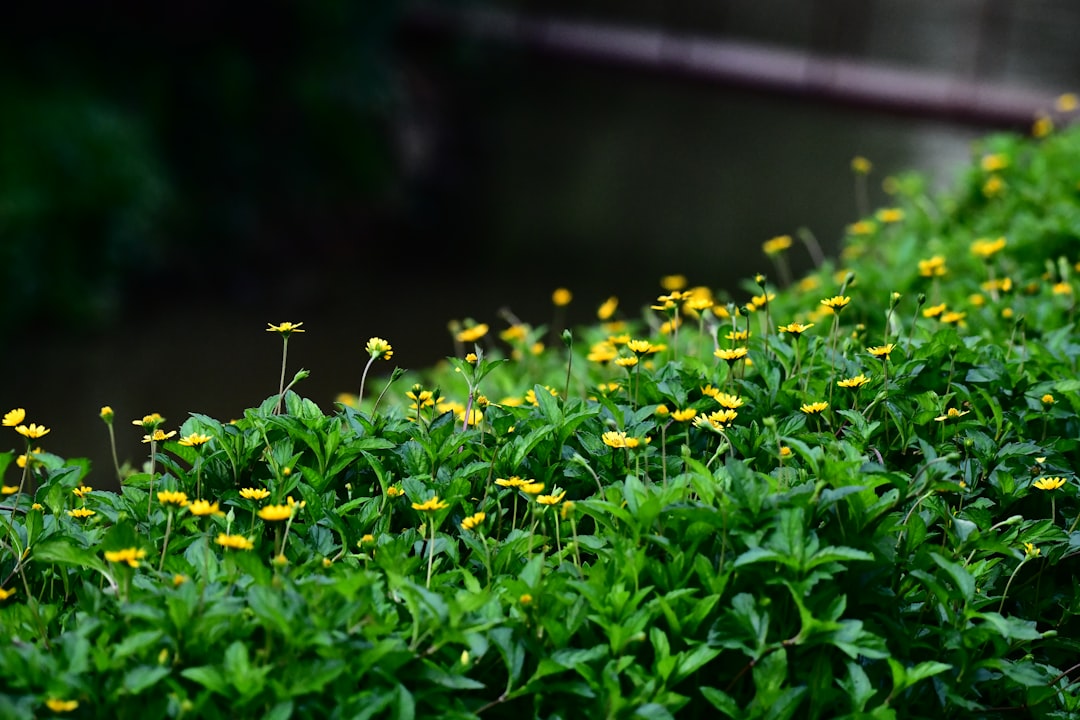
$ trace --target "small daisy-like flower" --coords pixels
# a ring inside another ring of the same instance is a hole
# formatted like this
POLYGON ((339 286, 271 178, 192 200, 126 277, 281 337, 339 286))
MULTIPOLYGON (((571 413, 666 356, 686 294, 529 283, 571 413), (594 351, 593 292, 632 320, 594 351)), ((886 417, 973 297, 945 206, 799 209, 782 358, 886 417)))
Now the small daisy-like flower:
POLYGON ((245 536, 237 534, 232 534, 220 533, 215 540, 215 543, 224 548, 228 549, 249 551, 254 548, 253 542, 245 536))
POLYGON ((762 250, 768 256, 774 256, 783 252, 792 246, 792 239, 790 235, 780 235, 765 241, 762 245, 762 250))
POLYGON ((78 700, 64 700, 59 698, 51 697, 46 700, 46 705, 52 712, 59 713, 64 713, 71 712, 77 709, 79 705, 78 700))
MULTIPOLYGON (((873 235, 877 228, 877 224, 868 220, 862 220, 851 224, 847 228, 848 233, 852 235, 861 237, 873 235)), ((807 288, 799 287, 805 291, 811 290, 816 288, 816 282, 813 287, 807 288)))
POLYGON ((167 433, 160 429, 155 429, 152 434, 145 435, 142 440, 143 443, 158 442, 162 442, 169 439, 178 433, 175 431, 171 431, 167 433))
POLYGON ((100 410, 99 416, 106 424, 111 425, 113 421, 115 414, 113 410, 110 406, 103 406, 100 410))
POLYGON ((1009 159, 1006 155, 999 153, 987 154, 982 157, 980 162, 980 166, 983 171, 988 173, 997 172, 1006 168, 1009 164, 1009 159))
POLYGON ((483 322, 463 329, 458 332, 456 336, 457 341, 464 343, 476 342, 485 336, 489 330, 489 326, 483 322))
POLYGON ((84 507, 81 507, 70 510, 68 510, 66 514, 71 517, 82 519, 90 517, 96 514, 94 511, 84 507))
POLYGON ((660 285, 663 289, 673 293, 684 289, 688 283, 686 276, 681 274, 671 274, 660 277, 660 285))
POLYGON ((556 505, 561 503, 566 494, 565 490, 557 494, 545 495, 538 495, 536 499, 539 504, 546 505, 556 505))
POLYGON ((177 441, 179 445, 187 447, 195 447, 200 446, 208 442, 212 439, 210 436, 195 432, 182 437, 177 441))
POLYGON ((792 449, 788 446, 781 446, 779 450, 779 454, 781 458, 786 458, 792 456, 792 449))
POLYGON ((141 559, 145 557, 146 553, 145 549, 139 548, 132 547, 114 551, 106 551, 104 554, 106 560, 115 563, 125 563, 134 568, 139 567, 141 559))
POLYGON ((485 519, 487 515, 483 512, 478 512, 463 519, 461 523, 461 528, 465 530, 475 530, 485 519))
POLYGON ((1054 404, 1055 400, 1054 396, 1051 394, 1044 394, 1041 398, 1041 402, 1045 405, 1049 406, 1054 404))
POLYGON ((16 408, 5 413, 0 424, 7 427, 15 427, 20 425, 25 421, 26 411, 22 408, 16 408))
POLYGON ((287 505, 267 505, 260 509, 257 514, 263 520, 269 522, 274 522, 286 520, 292 516, 293 509, 287 505))
POLYGON ((835 312, 839 312, 845 308, 850 303, 851 297, 838 295, 830 298, 823 299, 820 301, 821 305, 831 309, 835 312))
POLYGON ((0 588, 0 601, 6 600, 13 596, 17 591, 13 589, 9 590, 2 588, 0 588))
POLYGON ((464 359, 467 364, 472 365, 476 365, 478 361, 478 357, 476 353, 471 352, 467 353, 464 359))
POLYGON ((661 417, 668 417, 671 413, 670 409, 664 404, 660 404, 655 408, 654 413, 661 417))
POLYGON ((391 486, 387 488, 386 493, 388 497, 393 498, 400 497, 405 495, 405 491, 400 488, 396 486, 391 486))
POLYGON ((618 354, 617 348, 610 341, 602 341, 595 344, 591 347, 586 359, 592 362, 604 364, 616 359, 618 354))
POLYGON ((381 357, 385 360, 391 359, 393 352, 392 347, 388 341, 379 337, 371 337, 365 346, 365 350, 371 359, 375 359, 381 357))
POLYGON ((805 324, 798 322, 792 322, 785 325, 779 326, 778 329, 780 333, 787 333, 797 337, 815 325, 812 323, 805 324))
POLYGON ((627 344, 628 349, 638 355, 648 354, 652 349, 652 344, 647 340, 630 340, 627 344))
POLYGON ((871 355, 880 359, 887 359, 895 347, 894 343, 890 343, 880 346, 875 346, 867 348, 867 352, 871 355))
POLYGON ((1064 93, 1056 98, 1055 103, 1055 110, 1066 113, 1075 111, 1080 105, 1080 96, 1074 93, 1064 93))
POLYGON ((406 392, 406 397, 414 401, 410 406, 411 409, 417 409, 434 406, 436 401, 432 390, 423 390, 421 386, 417 384, 410 391, 406 392))
POLYGON ((738 348, 724 349, 718 349, 714 351, 714 356, 727 362, 732 363, 747 356, 749 351, 744 347, 736 347, 738 348))
POLYGON ((674 411, 671 414, 672 419, 678 422, 687 422, 693 419, 697 415, 697 410, 692 407, 674 411))
POLYGON ((1033 482, 1033 486, 1038 489, 1045 491, 1051 491, 1059 489, 1066 484, 1066 479, 1063 477, 1043 477, 1033 482))
POLYGON ((751 305, 756 309, 762 308, 769 302, 775 300, 775 293, 763 293, 763 294, 755 296, 751 298, 751 305))
POLYGON ((213 504, 203 498, 192 502, 189 507, 191 514, 197 516, 211 516, 209 515, 222 516, 226 514, 219 509, 219 504, 216 500, 213 504))
POLYGON ((851 161, 851 168, 853 172, 859 175, 868 175, 872 168, 872 163, 866 158, 862 156, 855 156, 851 161))
POLYGON ((1026 557, 1038 557, 1041 553, 1041 549, 1036 547, 1033 543, 1029 542, 1024 542, 1025 554, 1026 557))
POLYGON ((133 425, 142 427, 148 434, 165 423, 165 419, 158 413, 152 413, 144 416, 143 418, 131 421, 133 425))
POLYGON ((714 397, 715 401, 720 405, 725 408, 734 410, 744 405, 744 400, 740 397, 734 394, 718 393, 714 397))
POLYGON ((1000 237, 995 240, 979 239, 973 242, 970 248, 971 252, 978 257, 987 260, 1006 247, 1007 241, 1005 237, 1000 237))
POLYGON ((838 387, 856 389, 861 387, 869 382, 869 378, 862 374, 860 374, 849 378, 843 379, 837 382, 838 387))
POLYGON ((706 415, 699 416, 694 423, 696 427, 701 427, 709 429, 722 429, 727 427, 734 421, 738 414, 735 410, 725 408, 706 415))
POLYGON ((828 403, 823 401, 815 402, 801 405, 800 410, 806 414, 819 414, 829 407, 828 403))
POLYGON ((534 598, 531 594, 525 593, 520 596, 518 600, 521 605, 528 605, 532 603, 534 598))
POLYGON ((932 318, 940 316, 946 311, 947 306, 944 302, 924 309, 922 312, 922 316, 926 318, 932 318))
POLYGON ((84 498, 88 494, 94 490, 91 486, 81 485, 72 490, 74 495, 80 498, 84 498))
POLYGON ((945 256, 935 255, 930 258, 919 260, 917 264, 918 268, 918 272, 921 277, 939 277, 944 276, 947 272, 945 256))
POLYGON ((940 321, 945 324, 961 324, 966 317, 966 312, 951 311, 943 313, 940 317, 940 321))
POLYGON ((15 428, 17 433, 31 439, 37 439, 42 437, 50 432, 48 428, 31 423, 29 426, 23 425, 19 425, 15 428))
POLYGON ((877 212, 875 216, 877 220, 883 224, 892 224, 901 222, 904 218, 905 214, 903 210, 899 208, 883 208, 877 212))
POLYGON ((304 323, 303 322, 295 323, 287 322, 283 322, 278 325, 268 323, 268 327, 266 330, 269 332, 275 332, 287 338, 292 332, 301 333, 306 332, 299 327, 304 323))
POLYGON ((1072 286, 1067 282, 1060 282, 1054 284, 1052 287, 1052 293, 1055 295, 1072 295, 1072 286))
POLYGON ((178 507, 185 507, 190 504, 186 493, 179 491, 170 491, 166 490, 157 492, 157 497, 160 503, 164 505, 174 505, 178 507))
POLYGON ((448 503, 441 501, 437 495, 422 503, 412 503, 412 509, 422 512, 435 512, 449 507, 448 503))
POLYGON ((722 392, 718 389, 710 385, 705 385, 707 386, 701 387, 701 391, 704 396, 712 397, 714 398, 722 392))
POLYGON ((519 489, 523 492, 530 495, 538 495, 544 489, 545 485, 544 483, 536 482, 529 482, 521 485, 519 489))
POLYGON ((247 487, 240 490, 239 494, 243 498, 251 500, 261 500, 270 496, 270 492, 264 488, 257 488, 247 487))
POLYGON ((498 486, 513 488, 518 488, 533 481, 523 479, 517 476, 512 476, 509 478, 498 478, 494 481, 498 486))
POLYGON ((735 331, 728 332, 725 336, 726 339, 732 342, 743 342, 749 339, 750 334, 748 330, 741 330, 735 331))
POLYGON ((617 448, 623 448, 627 447, 626 441, 627 437, 625 431, 609 431, 602 434, 602 441, 610 447, 617 448))
POLYGON ((944 422, 948 420, 957 419, 967 414, 970 411, 961 411, 956 408, 949 408, 943 415, 935 417, 935 421, 944 422))
POLYGON ((607 321, 613 316, 617 309, 618 305, 618 298, 615 296, 611 296, 601 304, 597 311, 597 318, 602 321, 607 321))
POLYGON ((568 289, 564 287, 560 287, 553 291, 552 296, 552 303, 558 307, 563 307, 568 305, 571 303, 573 296, 572 292, 568 289))
POLYGON ((14 486, 2 485, 0 488, 0 494, 5 495, 11 495, 16 493, 20 490, 18 486, 14 486))
POLYGON ((628 357, 620 357, 615 360, 615 363, 620 366, 628 368, 638 365, 639 361, 638 357, 634 356, 628 357))

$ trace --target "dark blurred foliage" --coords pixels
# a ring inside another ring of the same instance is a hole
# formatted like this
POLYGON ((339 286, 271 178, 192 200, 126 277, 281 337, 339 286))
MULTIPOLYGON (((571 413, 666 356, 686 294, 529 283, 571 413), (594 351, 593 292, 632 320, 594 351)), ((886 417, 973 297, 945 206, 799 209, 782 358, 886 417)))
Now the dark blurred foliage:
POLYGON ((387 54, 400 9, 397 1, 218 3, 71 2, 31 2, 6 11, 0 30, 0 316, 6 322, 39 322, 76 326, 107 324, 127 304, 148 310, 178 288, 200 287, 242 294, 247 284, 273 283, 275 271, 303 254, 348 237, 362 243, 366 232, 395 217, 394 205, 401 202, 396 151, 386 110, 394 105, 396 80, 387 54))

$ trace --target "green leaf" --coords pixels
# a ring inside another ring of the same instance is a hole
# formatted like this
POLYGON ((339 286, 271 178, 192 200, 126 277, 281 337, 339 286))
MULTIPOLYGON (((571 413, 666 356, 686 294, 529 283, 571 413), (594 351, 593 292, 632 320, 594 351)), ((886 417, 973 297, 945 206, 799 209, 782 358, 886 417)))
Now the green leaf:
POLYGON ((229 685, 218 668, 209 665, 187 668, 181 671, 182 676, 198 683, 212 692, 225 696, 229 696, 229 685))
POLYGON ((140 665, 127 672, 124 676, 122 684, 125 691, 133 695, 137 695, 156 684, 170 673, 170 668, 161 666, 140 665))
POLYGON ((745 717, 735 700, 731 696, 720 690, 712 687, 704 686, 700 686, 699 690, 705 699, 717 710, 734 719, 745 717))
POLYGON ((965 567, 945 558, 936 552, 929 552, 930 556, 949 576, 959 595, 956 599, 961 599, 968 603, 973 599, 975 592, 975 580, 965 567))

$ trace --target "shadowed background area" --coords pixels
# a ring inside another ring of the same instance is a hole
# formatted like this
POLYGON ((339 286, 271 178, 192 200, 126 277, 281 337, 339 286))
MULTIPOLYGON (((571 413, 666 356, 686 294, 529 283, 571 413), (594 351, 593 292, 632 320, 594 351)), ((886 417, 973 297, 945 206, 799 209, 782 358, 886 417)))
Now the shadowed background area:
MULTIPOLYGON (((781 0, 674 5, 639 2, 359 3, 35 3, 14 14, 0 32, 0 310, 6 328, 0 408, 26 407, 30 420, 53 428, 47 448, 64 456, 89 456, 106 483, 107 435, 96 414, 105 403, 116 409, 121 459, 139 460, 145 450, 129 420, 160 411, 172 429, 194 411, 229 419, 277 390, 281 341, 265 330, 267 322, 303 321, 308 332, 290 341, 290 368, 313 371, 298 390, 329 410, 337 392, 357 391, 367 337, 382 336, 395 346, 394 366, 422 368, 453 352, 447 321, 471 317, 500 329, 500 307, 536 325, 553 322, 552 289, 566 285, 575 295, 560 322, 587 322, 609 294, 633 308, 656 298, 660 275, 683 272, 691 282, 739 293, 741 280, 770 268, 759 247, 770 236, 808 230, 832 253, 846 225, 858 218, 849 161, 857 154, 872 159, 871 205, 888 202, 879 185, 888 174, 915 169, 945 189, 976 138, 996 129, 1022 129, 1015 120, 979 111, 971 87, 1008 87, 1024 98, 1050 98, 1074 88, 1079 59, 1071 50, 1080 7, 1066 0, 965 2, 781 0), (950 111, 837 94, 836 78, 818 74, 783 90, 745 74, 686 70, 693 39, 756 51, 736 58, 823 58, 944 78, 950 111), (614 40, 619 29, 643 33, 630 54, 614 40), (479 26, 495 10, 503 24, 479 26)), ((806 268, 810 255, 796 245, 792 263, 806 268)))

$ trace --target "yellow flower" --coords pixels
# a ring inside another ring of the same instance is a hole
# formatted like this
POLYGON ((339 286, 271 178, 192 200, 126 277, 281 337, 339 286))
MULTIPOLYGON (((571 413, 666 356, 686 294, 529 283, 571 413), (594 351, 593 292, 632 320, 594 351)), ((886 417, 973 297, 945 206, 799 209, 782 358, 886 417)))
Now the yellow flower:
POLYGON ((807 330, 814 326, 814 323, 805 324, 798 322, 792 322, 786 325, 783 325, 778 328, 781 333, 788 333, 797 337, 807 330))
POLYGON ((792 239, 790 235, 780 235, 765 241, 762 245, 762 249, 765 254, 769 256, 774 256, 779 254, 788 249, 792 246, 792 239))
POLYGON ((666 417, 670 415, 671 413, 670 409, 664 404, 660 404, 655 408, 654 413, 659 416, 666 417))
POLYGON ((1041 398, 1041 402, 1045 405, 1050 405, 1054 404, 1055 400, 1054 396, 1050 394, 1044 394, 1041 398))
POLYGON ((1038 557, 1041 553, 1041 549, 1036 547, 1033 543, 1029 542, 1024 542, 1025 554, 1026 557, 1038 557))
POLYGON ((1033 483, 1034 487, 1041 490, 1048 491, 1057 490, 1066 484, 1066 479, 1063 477, 1044 477, 1037 480, 1033 483))
POLYGON ((131 421, 133 425, 142 427, 148 433, 163 424, 166 420, 160 414, 155 412, 144 416, 143 418, 131 421))
POLYGON ((78 700, 64 700, 57 698, 51 697, 46 700, 46 706, 52 711, 58 713, 64 713, 71 712, 77 709, 79 705, 78 700))
POLYGON ((638 365, 639 359, 635 356, 631 356, 629 357, 621 357, 616 359, 615 363, 620 366, 629 368, 638 365))
POLYGON ((567 492, 563 491, 556 495, 539 495, 536 499, 539 504, 546 505, 556 505, 562 501, 567 492))
POLYGON ((562 307, 569 305, 573 296, 571 291, 563 286, 553 291, 552 297, 552 301, 555 306, 562 307))
POLYGON ((660 284, 662 288, 670 292, 675 293, 684 289, 688 283, 687 278, 681 274, 672 274, 660 277, 660 284))
POLYGON ((1005 154, 998 153, 996 154, 989 154, 985 155, 981 158, 980 165, 983 171, 988 173, 997 172, 1006 168, 1009 164, 1009 159, 1005 154))
POLYGON ((1080 96, 1074 93, 1064 93, 1055 99, 1055 109, 1061 112, 1067 113, 1076 110, 1080 105, 1080 96))
POLYGON ((898 223, 904 219, 905 215, 903 210, 899 208, 883 208, 876 213, 876 219, 880 222, 884 224, 898 223))
POLYGON ((260 509, 257 513, 259 517, 265 521, 273 522, 285 520, 291 517, 293 512, 292 508, 287 505, 267 505, 260 509))
POLYGON ((526 593, 519 596, 519 603, 523 605, 530 605, 533 601, 533 595, 526 593))
POLYGON ((942 314, 940 318, 940 322, 947 324, 962 324, 962 322, 966 316, 965 312, 950 311, 942 314))
POLYGON ((560 511, 560 516, 565 519, 573 512, 576 507, 576 505, 573 501, 569 500, 565 500, 562 504, 560 511))
POLYGON ((487 515, 483 512, 478 512, 463 519, 461 523, 461 528, 464 530, 475 530, 485 519, 487 515))
POLYGON ((1054 295, 1068 295, 1072 294, 1072 286, 1067 282, 1060 282, 1052 285, 1052 291, 1054 295))
POLYGON ((800 410, 806 414, 814 414, 821 413, 829 407, 828 403, 823 401, 819 401, 801 405, 800 410))
POLYGON ((297 323, 283 322, 278 325, 268 324, 267 332, 276 332, 286 338, 293 332, 301 333, 306 332, 299 327, 304 324, 302 322, 297 323))
POLYGON ((607 445, 614 448, 623 448, 627 447, 627 437, 625 431, 610 431, 602 433, 602 441, 607 445))
POLYGON ((738 348, 726 349, 718 349, 714 351, 714 356, 730 363, 747 356, 748 352, 747 348, 743 347, 736 347, 738 348))
POLYGON ((391 498, 396 498, 405 495, 405 491, 396 486, 390 486, 386 491, 387 496, 391 498))
POLYGON ((603 364, 614 360, 617 356, 617 349, 613 344, 607 341, 602 341, 592 345, 590 351, 585 358, 591 362, 597 362, 603 364))
POLYGON ((923 317, 930 318, 937 317, 941 315, 945 312, 947 307, 945 303, 941 303, 927 308, 922 311, 923 317))
POLYGON ((1005 184, 999 175, 991 175, 982 186, 982 191, 985 196, 990 198, 999 196, 1003 194, 1005 189, 1005 184))
POLYGON ((742 398, 733 394, 719 393, 719 392, 713 396, 716 402, 724 408, 732 409, 736 409, 744 405, 744 402, 742 398))
POLYGON ((478 357, 476 353, 470 352, 465 355, 465 362, 470 365, 476 365, 478 362, 478 357))
POLYGON ((839 312, 850 303, 850 297, 837 295, 830 298, 823 299, 820 301, 821 305, 831 309, 835 312, 839 312))
POLYGON ((115 414, 113 410, 110 406, 103 406, 100 410, 100 418, 107 424, 111 425, 115 414))
POLYGON ((1 425, 9 427, 14 427, 22 424, 25 419, 26 411, 22 408, 17 408, 7 412, 3 417, 1 425))
POLYGON ((243 535, 220 533, 215 540, 215 543, 227 549, 244 550, 252 550, 254 546, 253 542, 243 535))
POLYGON ((361 546, 375 543, 375 538, 373 534, 367 533, 362 536, 358 543, 361 546))
POLYGON ((72 492, 76 496, 80 498, 84 498, 88 494, 94 490, 91 486, 81 485, 78 487, 74 488, 72 492))
POLYGON ((610 296, 605 302, 601 304, 597 311, 597 318, 602 321, 607 321, 613 316, 618 306, 618 298, 615 296, 610 296))
POLYGON ((434 512, 449 507, 448 503, 440 500, 437 495, 422 503, 412 503, 412 509, 422 512, 434 512))
POLYGON ((652 344, 647 340, 630 340, 627 344, 628 349, 638 355, 647 354, 652 350, 652 344))
POLYGON ((786 458, 792 456, 792 451, 790 447, 786 446, 780 446, 779 453, 781 458, 786 458))
POLYGON ((841 380, 836 383, 839 387, 856 389, 868 383, 869 379, 863 374, 860 374, 853 377, 841 380))
POLYGON ((743 330, 739 331, 734 331, 728 332, 725 336, 726 339, 733 342, 742 342, 748 340, 750 334, 748 330, 743 330))
POLYGON ((499 478, 495 479, 496 484, 504 487, 517 488, 532 481, 526 481, 517 476, 513 476, 507 479, 499 478))
POLYGON ((18 492, 19 488, 18 486, 14 486, 2 485, 0 488, 0 494, 5 495, 10 495, 14 494, 18 492))
POLYGON ((894 343, 890 343, 880 346, 876 346, 867 348, 868 353, 877 358, 887 359, 895 347, 894 343))
POLYGON ((995 240, 979 239, 973 242, 970 249, 973 254, 985 260, 987 260, 1006 246, 1007 242, 1005 237, 1000 237, 995 240))
POLYGON ((525 493, 531 495, 537 495, 544 489, 545 485, 544 483, 536 482, 529 482, 520 486, 520 490, 525 493))
POLYGON ((251 500, 261 500, 269 497, 270 492, 264 488, 257 488, 247 487, 240 490, 240 497, 251 500))
POLYGON ((753 308, 758 309, 764 307, 769 302, 775 300, 775 293, 763 293, 763 294, 755 296, 751 298, 751 304, 753 308))
POLYGON ((298 509, 304 508, 306 505, 306 501, 302 500, 298 502, 293 499, 291 495, 286 497, 287 505, 291 508, 295 507, 298 509))
POLYGON ((685 409, 673 411, 671 414, 672 419, 679 422, 686 422, 691 420, 697 415, 697 410, 691 407, 685 409))
POLYGON ((155 429, 152 434, 145 435, 142 440, 143 443, 160 442, 167 440, 177 434, 176 431, 165 432, 160 429, 155 429))
POLYGON ((391 359, 393 352, 392 347, 388 341, 379 337, 371 337, 365 346, 365 350, 368 354, 370 358, 375 359, 381 356, 385 360, 391 359))
POLYGON ((141 548, 131 547, 115 551, 106 551, 104 554, 106 560, 115 563, 127 563, 130 567, 135 568, 139 567, 141 559, 145 557, 146 551, 141 548))
POLYGON ((175 588, 185 583, 189 579, 185 574, 177 573, 173 575, 172 582, 175 588))
POLYGON ((0 588, 0 601, 6 600, 15 594, 17 590, 11 589, 12 590, 7 590, 3 588, 0 588))
POLYGON ((722 429, 727 427, 734 421, 738 414, 735 410, 726 408, 713 412, 706 416, 699 416, 695 421, 695 426, 700 427, 716 429, 722 429))
POLYGON ((457 341, 464 343, 474 342, 482 338, 488 333, 489 327, 487 324, 481 323, 463 329, 457 333, 456 337, 457 341))
POLYGON ((48 428, 31 423, 29 426, 23 425, 18 425, 15 429, 19 434, 31 439, 36 439, 42 437, 50 432, 48 428))
POLYGON ((81 507, 70 510, 68 510, 66 514, 71 517, 82 519, 90 517, 96 514, 94 511, 84 507, 81 507))
POLYGON ((920 277, 937 277, 944 276, 947 272, 945 256, 936 255, 926 259, 922 259, 917 262, 920 277))
POLYGON ((1033 123, 1031 130, 1032 135, 1036 138, 1045 138, 1053 132, 1054 126, 1053 120, 1044 114, 1040 114, 1033 123))
MULTIPOLYGON (((854 223, 848 226, 847 230, 851 235, 858 236, 865 236, 872 235, 877 229, 876 223, 868 220, 862 220, 854 223)), ((815 278, 805 278, 800 284, 800 289, 806 291, 816 289, 817 286, 815 278), (808 281, 815 281, 811 283, 809 288, 802 285, 808 281)))
POLYGON ((942 422, 953 419, 956 419, 965 415, 970 411, 961 411, 956 408, 949 408, 945 414, 935 417, 935 421, 942 422))
POLYGON ((183 437, 178 440, 179 445, 187 447, 194 447, 199 446, 208 442, 212 439, 210 436, 195 432, 183 437))
POLYGON ((186 493, 178 491, 159 491, 157 495, 159 502, 165 505, 175 505, 179 507, 185 507, 190 504, 186 493))
POLYGON ((219 503, 215 501, 212 505, 208 500, 200 499, 190 503, 189 510, 192 515, 201 516, 206 516, 210 515, 223 516, 226 514, 219 509, 219 503))

